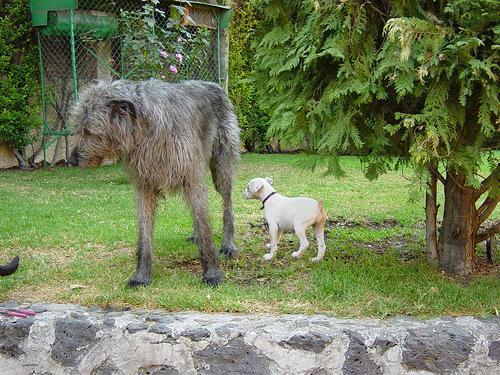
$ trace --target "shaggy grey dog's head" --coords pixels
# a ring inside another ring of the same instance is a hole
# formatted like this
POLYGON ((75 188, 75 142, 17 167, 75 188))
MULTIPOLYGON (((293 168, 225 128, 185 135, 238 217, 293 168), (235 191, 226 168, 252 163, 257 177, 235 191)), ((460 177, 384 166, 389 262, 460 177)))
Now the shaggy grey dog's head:
POLYGON ((129 137, 128 132, 130 126, 137 118, 137 113, 134 104, 120 88, 127 81, 98 81, 81 92, 79 99, 74 105, 71 112, 70 123, 73 129, 73 133, 76 137, 76 143, 71 155, 69 162, 74 165, 87 166, 98 166, 104 158, 115 158, 120 152, 125 139, 129 137))

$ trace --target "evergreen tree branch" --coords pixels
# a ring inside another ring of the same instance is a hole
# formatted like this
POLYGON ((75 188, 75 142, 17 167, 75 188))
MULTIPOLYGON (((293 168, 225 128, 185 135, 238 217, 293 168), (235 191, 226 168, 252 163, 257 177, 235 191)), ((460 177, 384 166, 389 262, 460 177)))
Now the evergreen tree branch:
POLYGON ((480 225, 489 217, 496 207, 499 201, 499 197, 487 197, 483 203, 479 208, 477 211, 478 217, 478 226, 480 225))
POLYGON ((383 18, 385 21, 388 17, 388 15, 374 5, 373 5, 371 1, 366 1, 362 6, 365 4, 367 4, 376 12, 383 17, 383 18))
POLYGON ((497 166, 493 172, 485 179, 483 181, 479 189, 478 188, 475 195, 477 199, 488 190, 490 186, 492 181, 496 181, 498 184, 500 181, 500 166, 497 166))
POLYGON ((429 169, 434 176, 444 185, 446 185, 446 180, 444 176, 439 172, 435 166, 431 164, 430 166, 429 164, 429 169))

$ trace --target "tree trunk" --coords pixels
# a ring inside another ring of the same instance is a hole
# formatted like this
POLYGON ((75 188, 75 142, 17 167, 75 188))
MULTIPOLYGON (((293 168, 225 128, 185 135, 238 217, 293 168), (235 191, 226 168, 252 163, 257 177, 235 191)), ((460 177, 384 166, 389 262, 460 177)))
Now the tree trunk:
POLYGON ((56 143, 53 156, 51 161, 50 164, 50 168, 51 168, 56 164, 58 160, 57 161, 60 145, 61 141, 61 137, 58 137, 56 143))
POLYGON ((13 152, 18 162, 19 168, 22 169, 27 169, 29 168, 28 164, 22 154, 16 149, 12 149, 13 152))
POLYGON ((438 247, 440 264, 445 273, 451 276, 463 278, 467 277, 473 273, 474 267, 475 245, 475 238, 478 221, 475 204, 475 192, 473 189, 465 188, 465 175, 448 171, 445 186, 445 197, 443 218, 438 247))
POLYGON ((436 199, 437 183, 437 179, 436 175, 430 172, 429 177, 428 190, 426 194, 426 205, 425 209, 426 215, 426 249, 427 259, 430 264, 434 266, 438 265, 437 235, 437 208, 436 199))

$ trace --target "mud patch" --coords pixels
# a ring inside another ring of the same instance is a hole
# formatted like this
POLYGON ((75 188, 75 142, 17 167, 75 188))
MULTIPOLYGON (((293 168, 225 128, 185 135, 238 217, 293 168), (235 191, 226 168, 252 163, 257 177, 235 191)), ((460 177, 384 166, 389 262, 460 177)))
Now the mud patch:
POLYGON ((365 242, 358 241, 354 241, 354 245, 357 247, 369 250, 378 255, 383 255, 389 252, 393 252, 394 251, 398 254, 400 259, 404 261, 408 261, 413 260, 419 257, 424 251, 424 247, 422 247, 422 252, 420 253, 414 249, 416 244, 419 243, 417 239, 404 236, 398 236, 377 241, 365 242))
POLYGON ((333 229, 358 228, 366 228, 376 230, 398 227, 403 225, 394 218, 387 218, 379 222, 368 219, 358 220, 353 220, 342 217, 337 217, 328 219, 325 225, 325 232, 331 231, 333 229))
POLYGON ((161 267, 166 270, 181 270, 189 272, 195 274, 201 274, 202 269, 200 260, 198 257, 194 258, 186 259, 178 259, 174 257, 170 258, 164 258, 158 257, 156 260, 161 267))

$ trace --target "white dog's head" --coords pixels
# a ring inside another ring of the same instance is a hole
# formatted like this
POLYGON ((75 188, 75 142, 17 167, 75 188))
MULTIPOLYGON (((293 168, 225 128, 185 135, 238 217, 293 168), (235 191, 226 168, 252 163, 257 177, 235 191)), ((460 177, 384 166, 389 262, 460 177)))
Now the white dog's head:
POLYGON ((268 177, 263 178, 255 178, 249 181, 244 191, 244 199, 260 199, 261 192, 263 191, 266 186, 270 187, 272 189, 273 184, 273 180, 268 177))

